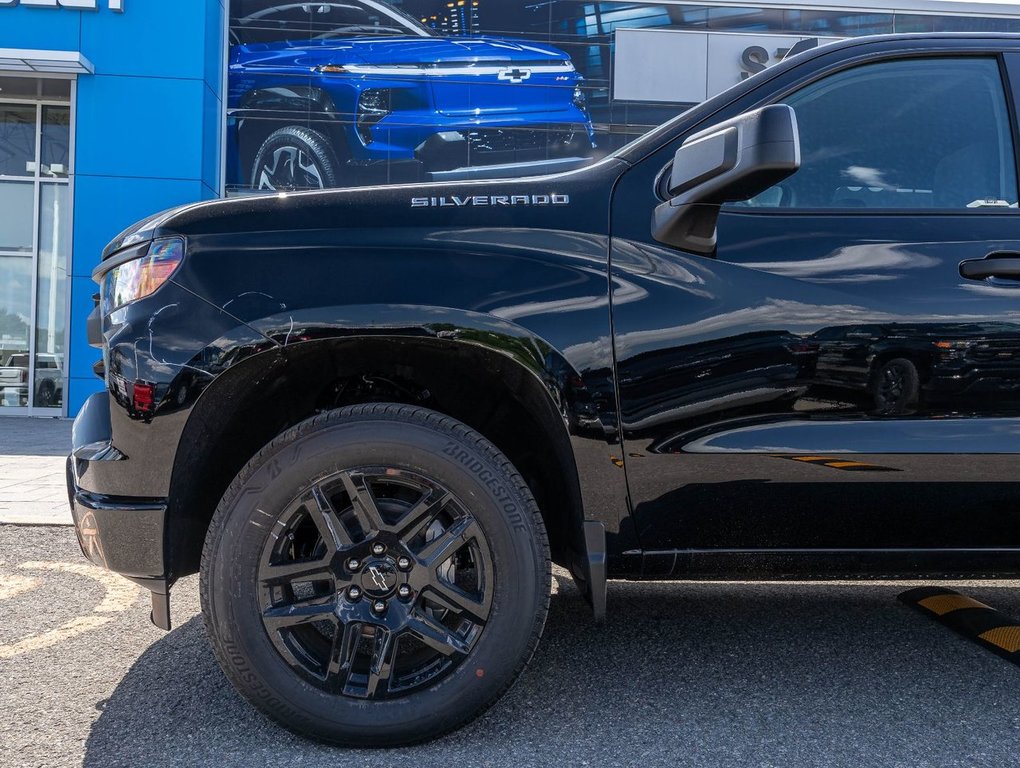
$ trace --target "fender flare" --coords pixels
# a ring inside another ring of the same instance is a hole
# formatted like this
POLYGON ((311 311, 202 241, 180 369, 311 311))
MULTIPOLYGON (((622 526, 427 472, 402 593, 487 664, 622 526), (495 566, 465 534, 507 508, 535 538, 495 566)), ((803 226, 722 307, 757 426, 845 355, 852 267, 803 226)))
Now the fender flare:
MULTIPOLYGON (((245 334, 234 333, 212 342, 192 360, 192 367, 201 367, 210 349, 217 349, 219 358, 234 356, 238 361, 216 373, 198 396, 179 435, 181 444, 201 433, 222 388, 234 389, 255 370, 265 372, 286 366, 293 352, 319 342, 350 344, 372 338, 400 339, 447 346, 464 345, 504 358, 530 382, 530 406, 543 411, 541 423, 554 431, 554 439, 573 464, 572 493, 580 502, 580 518, 572 524, 582 562, 571 568, 586 599, 592 604, 599 621, 605 614, 606 530, 617 530, 626 505, 625 482, 621 472, 613 494, 595 493, 594 488, 606 489, 605 472, 610 457, 606 436, 615 433, 604 425, 596 407, 596 398, 583 377, 559 350, 526 328, 489 314, 450 308, 414 305, 350 305, 278 311, 280 305, 272 305, 277 312, 243 323, 273 345, 250 355, 236 354, 236 340, 245 334)), ((188 470, 179 465, 185 452, 178 450, 172 477, 176 478, 188 470)))

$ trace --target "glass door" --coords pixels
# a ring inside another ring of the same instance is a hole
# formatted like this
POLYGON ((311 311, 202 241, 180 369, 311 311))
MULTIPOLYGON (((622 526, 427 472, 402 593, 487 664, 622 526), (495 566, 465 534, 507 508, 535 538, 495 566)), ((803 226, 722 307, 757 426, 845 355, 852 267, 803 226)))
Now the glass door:
POLYGON ((67 375, 65 339, 71 226, 72 132, 70 80, 0 77, 0 415, 62 415, 67 375))

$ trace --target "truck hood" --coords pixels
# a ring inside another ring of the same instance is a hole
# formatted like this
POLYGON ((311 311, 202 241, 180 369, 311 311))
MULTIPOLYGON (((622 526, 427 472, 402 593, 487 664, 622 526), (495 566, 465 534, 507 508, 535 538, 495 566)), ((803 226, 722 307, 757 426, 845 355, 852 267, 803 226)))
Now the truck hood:
POLYGON ((271 67, 292 66, 310 70, 320 66, 351 64, 382 66, 417 66, 423 69, 454 65, 479 64, 493 66, 534 65, 562 65, 571 62, 567 53, 554 47, 528 41, 485 37, 469 38, 409 37, 372 37, 337 40, 290 41, 233 46, 231 64, 246 67, 271 67))
MULTIPOLYGON (((211 235, 246 233, 285 233, 344 230, 375 231, 374 237, 390 237, 395 229, 420 226, 462 229, 492 221, 500 227, 524 226, 537 219, 550 228, 561 228, 564 215, 605 217, 605 203, 615 180, 627 165, 611 157, 584 168, 551 175, 475 181, 341 188, 319 191, 254 195, 193 203, 158 213, 141 221, 119 234, 103 251, 104 262, 125 249, 161 237, 199 238, 211 235)), ((101 263, 94 274, 101 275, 110 266, 101 263)))

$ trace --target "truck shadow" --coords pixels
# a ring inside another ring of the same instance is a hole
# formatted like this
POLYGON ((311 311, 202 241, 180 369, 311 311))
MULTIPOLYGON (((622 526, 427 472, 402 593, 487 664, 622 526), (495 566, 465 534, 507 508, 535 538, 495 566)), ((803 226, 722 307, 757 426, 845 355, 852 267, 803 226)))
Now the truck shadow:
MULTIPOLYGON (((1017 667, 962 639, 896 602, 899 585, 649 584, 615 582, 610 586, 609 625, 596 628, 576 592, 561 579, 540 649, 518 684, 482 718, 441 740, 407 749, 363 751, 341 750, 299 738, 263 718, 234 692, 221 673, 207 644, 200 615, 193 618, 151 646, 132 667, 106 703, 87 740, 84 766, 334 766, 338 764, 391 766, 409 758, 417 765, 677 765, 752 765, 967 764, 997 751, 1012 755, 1020 744, 1020 721, 1012 704, 1020 677, 1017 667)), ((1019 617, 1020 599, 1014 591, 983 586, 967 592, 1019 617)))

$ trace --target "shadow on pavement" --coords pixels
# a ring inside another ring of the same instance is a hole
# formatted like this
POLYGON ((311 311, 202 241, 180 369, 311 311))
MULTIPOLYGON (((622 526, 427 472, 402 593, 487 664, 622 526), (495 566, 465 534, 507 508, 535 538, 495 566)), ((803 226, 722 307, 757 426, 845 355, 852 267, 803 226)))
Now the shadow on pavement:
MULTIPOLYGON (((1020 739, 1020 712, 1015 705, 1020 669, 984 651, 896 602, 897 585, 643 584, 615 582, 610 586, 609 626, 593 627, 587 608, 569 586, 554 595, 547 629, 538 653, 518 685, 480 720, 439 741, 401 750, 353 751, 322 746, 292 735, 261 717, 224 680, 208 647, 200 617, 195 617, 154 644, 140 657, 106 703, 87 741, 85 766, 305 766, 374 765, 471 766, 584 765, 827 766, 1013 764, 1020 739)), ((1013 591, 991 587, 970 592, 1017 617, 1020 601, 1013 591)))

